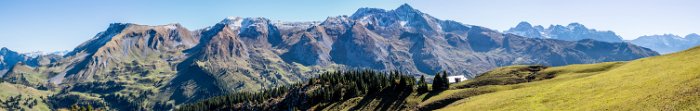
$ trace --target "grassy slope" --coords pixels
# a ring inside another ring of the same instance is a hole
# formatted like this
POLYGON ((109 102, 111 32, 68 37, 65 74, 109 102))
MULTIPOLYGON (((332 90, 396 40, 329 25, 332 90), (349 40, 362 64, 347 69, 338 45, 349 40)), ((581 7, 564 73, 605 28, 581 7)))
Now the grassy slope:
POLYGON ((694 48, 686 51, 662 56, 645 58, 625 63, 606 63, 583 65, 573 65, 550 68, 543 71, 557 72, 557 77, 549 80, 512 85, 502 85, 493 87, 511 87, 511 89, 476 96, 455 102, 442 110, 699 110, 700 98, 700 79, 700 48, 694 48))
MULTIPOLYGON (((28 110, 42 111, 46 111, 50 110, 46 104, 42 102, 39 98, 40 97, 44 97, 45 99, 47 95, 48 96, 50 92, 46 91, 37 90, 33 88, 24 86, 24 85, 11 84, 6 82, 2 83, 0 83, 0 99, 3 99, 4 102, 9 96, 16 96, 22 94, 24 99, 26 99, 29 95, 29 97, 34 98, 38 100, 38 105, 30 109, 27 107, 22 107, 28 110)), ((5 109, 0 108, 0 111, 4 111, 5 109)))
POLYGON ((523 78, 518 78, 533 73, 520 70, 529 66, 511 66, 498 68, 481 75, 475 79, 462 82, 451 85, 451 89, 441 92, 432 92, 419 94, 415 92, 406 97, 397 99, 375 98, 370 101, 360 101, 363 97, 338 102, 319 105, 313 109, 322 110, 352 110, 353 106, 359 110, 380 110, 387 106, 389 110, 430 110, 461 102, 460 100, 462 99, 495 92, 506 91, 532 86, 536 86, 544 83, 570 80, 588 76, 602 72, 608 69, 616 67, 625 64, 622 62, 606 62, 608 63, 577 65, 573 65, 562 67, 547 68, 539 73, 538 77, 541 81, 541 76, 551 73, 558 75, 552 79, 544 79, 543 82, 533 82, 519 81, 524 83, 517 84, 517 80, 523 78), (460 88, 477 83, 482 83, 486 81, 497 84, 513 84, 511 85, 489 85, 479 84, 475 87, 471 88, 460 88), (382 101, 402 101, 403 104, 399 104, 381 105, 382 101))

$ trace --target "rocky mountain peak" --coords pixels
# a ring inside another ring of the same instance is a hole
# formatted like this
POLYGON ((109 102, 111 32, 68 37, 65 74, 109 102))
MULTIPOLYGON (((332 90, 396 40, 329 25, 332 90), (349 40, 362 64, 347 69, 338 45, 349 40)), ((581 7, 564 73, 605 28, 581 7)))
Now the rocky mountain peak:
POLYGON ((519 23, 518 24, 515 28, 518 29, 530 28, 533 26, 531 24, 525 21, 523 21, 519 23))
POLYGON ((230 29, 235 30, 236 30, 240 29, 239 33, 244 33, 254 31, 258 31, 255 29, 267 30, 263 28, 265 28, 269 25, 271 25, 270 22, 270 20, 265 18, 259 17, 253 18, 245 17, 247 18, 237 17, 227 17, 218 24, 223 24, 227 25, 230 29))
POLYGON ((1 49, 0 47, 0 52, 5 52, 10 51, 8 48, 4 47, 2 47, 1 49))
POLYGON ((507 33, 523 36, 534 38, 548 38, 541 34, 542 29, 543 31, 544 29, 540 26, 538 24, 538 27, 534 27, 529 23, 525 21, 519 22, 517 26, 506 31, 504 32, 507 33))
POLYGON ((234 16, 229 16, 231 17, 227 17, 220 22, 220 23, 224 23, 229 24, 235 23, 242 20, 243 19, 242 17, 234 16))
POLYGON ((269 22, 270 20, 266 18, 260 17, 228 17, 219 22, 219 23, 235 25, 239 25, 246 24, 245 22, 269 22))
POLYGON ((569 24, 566 26, 573 29, 579 28, 582 29, 587 29, 584 25, 576 22, 574 22, 569 24))
POLYGON ((364 17, 366 17, 374 15, 378 15, 384 17, 388 16, 391 17, 396 17, 400 19, 401 20, 406 20, 416 15, 422 16, 424 14, 423 13, 407 4, 404 4, 399 7, 393 10, 388 11, 383 9, 375 8, 361 8, 356 11, 350 18, 353 19, 364 19, 364 17))
POLYGON ((328 26, 333 25, 342 25, 340 24, 347 26, 352 25, 348 23, 350 23, 350 20, 348 16, 338 16, 336 17, 328 17, 327 19, 320 23, 320 25, 328 26))
POLYGON ((366 16, 374 14, 383 13, 387 12, 385 11, 387 10, 376 8, 368 8, 364 7, 366 8, 360 8, 354 13, 349 17, 352 19, 359 19, 366 16))
POLYGON ((400 6, 396 9, 394 11, 398 13, 422 13, 419 10, 415 9, 408 4, 404 4, 400 6))
POLYGON ((533 26, 526 22, 521 22, 515 27, 504 32, 507 33, 511 33, 516 35, 528 37, 533 38, 548 38, 564 40, 569 41, 575 41, 585 39, 591 39, 600 41, 611 42, 623 42, 622 38, 611 31, 599 31, 594 29, 590 29, 584 26, 583 24, 574 22, 569 24, 565 26, 561 25, 551 25, 547 28, 542 27, 541 25, 533 26))
POLYGON ((695 33, 692 33, 685 36, 686 39, 692 39, 696 40, 700 39, 700 35, 699 35, 695 33))

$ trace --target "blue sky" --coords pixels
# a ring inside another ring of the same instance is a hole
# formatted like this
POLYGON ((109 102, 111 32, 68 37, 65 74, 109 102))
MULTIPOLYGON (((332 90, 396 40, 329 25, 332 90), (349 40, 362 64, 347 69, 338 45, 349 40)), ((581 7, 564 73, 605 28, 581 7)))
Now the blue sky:
POLYGON ((502 31, 514 26, 521 21, 527 21, 535 25, 566 24, 573 22, 579 22, 590 28, 601 30, 612 30, 626 39, 633 39, 642 35, 664 34, 669 33, 683 36, 692 33, 700 33, 700 0, 579 0, 575 1, 571 0, 428 0, 390 1, 350 0, 346 1, 334 0, 301 0, 297 1, 287 0, 282 1, 250 0, 243 1, 225 0, 210 1, 198 0, 122 0, 116 1, 94 0, 3 0, 0 3, 0 47, 6 47, 21 52, 70 50, 106 28, 109 23, 120 22, 154 25, 173 23, 180 23, 191 30, 198 29, 213 25, 228 16, 255 17, 265 17, 272 20, 291 21, 320 21, 330 16, 349 15, 361 7, 371 7, 389 9, 394 9, 402 4, 407 3, 417 9, 441 19, 455 20, 467 24, 483 26, 502 31))

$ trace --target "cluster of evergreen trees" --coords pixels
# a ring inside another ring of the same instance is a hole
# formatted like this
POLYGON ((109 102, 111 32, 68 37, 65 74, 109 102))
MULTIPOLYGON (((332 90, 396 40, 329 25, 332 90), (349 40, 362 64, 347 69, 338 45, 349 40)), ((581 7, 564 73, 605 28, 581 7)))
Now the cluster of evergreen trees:
POLYGON ((107 94, 121 90, 125 88, 124 83, 121 83, 113 81, 109 81, 105 82, 94 82, 78 83, 70 87, 70 91, 83 92, 88 93, 92 93, 107 94))
POLYGON ((32 108, 38 104, 38 100, 31 97, 23 98, 26 97, 20 94, 21 95, 14 96, 10 96, 4 100, 0 99, 0 109, 4 109, 12 111, 15 110, 21 110, 22 108, 22 106, 26 106, 28 108, 32 108))
POLYGON ((447 77, 447 75, 448 75, 446 71, 442 71, 444 72, 438 73, 436 74, 433 80, 433 86, 432 84, 433 90, 434 91, 443 91, 449 89, 449 81, 447 77))
POLYGON ((76 104, 75 104, 71 106, 70 111, 95 111, 97 110, 93 108, 92 105, 82 106, 80 106, 76 104))
MULTIPOLYGON (((359 70, 357 71, 346 71, 330 72, 322 74, 315 78, 311 78, 306 82, 302 84, 297 84, 275 88, 253 93, 249 92, 240 92, 212 98, 195 103, 183 105, 176 110, 195 110, 301 110, 308 109, 318 104, 323 103, 335 102, 349 99, 359 97, 374 95, 381 93, 391 94, 415 91, 416 82, 413 76, 406 75, 397 71, 386 73, 368 70, 359 70)), ((427 86, 426 80, 422 80, 421 85, 427 86)))

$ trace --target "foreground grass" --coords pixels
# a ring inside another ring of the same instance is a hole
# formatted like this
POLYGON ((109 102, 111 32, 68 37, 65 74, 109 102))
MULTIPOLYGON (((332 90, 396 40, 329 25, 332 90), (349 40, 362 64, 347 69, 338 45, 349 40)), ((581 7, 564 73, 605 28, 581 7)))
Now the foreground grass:
POLYGON ((700 49, 696 48, 687 51, 661 56, 646 58, 624 63, 605 63, 585 65, 574 65, 550 68, 541 73, 557 72, 557 77, 553 79, 521 84, 499 86, 503 87, 514 87, 510 90, 503 90, 462 99, 449 105, 441 110, 700 110, 700 79, 700 49))

